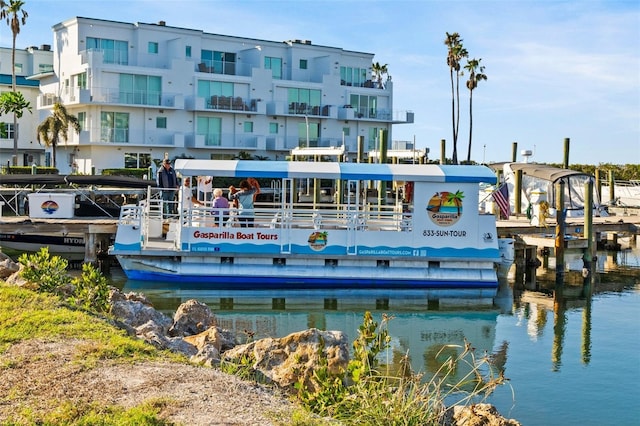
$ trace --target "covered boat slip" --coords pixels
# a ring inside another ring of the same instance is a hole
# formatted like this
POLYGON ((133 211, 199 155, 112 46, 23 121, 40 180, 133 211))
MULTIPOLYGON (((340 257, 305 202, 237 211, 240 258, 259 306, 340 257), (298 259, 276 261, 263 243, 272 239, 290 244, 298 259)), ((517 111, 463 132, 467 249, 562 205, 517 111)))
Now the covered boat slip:
POLYGON ((146 195, 148 186, 155 186, 155 182, 138 178, 125 176, 93 175, 26 174, 6 174, 0 176, 0 201, 5 211, 13 215, 29 214, 29 207, 28 203, 29 195, 36 194, 54 194, 62 199, 69 198, 70 204, 71 216, 117 217, 121 205, 128 201, 138 199, 146 195))
POLYGON ((273 190, 273 198, 266 202, 256 203, 254 210, 249 212, 225 211, 214 212, 208 207, 189 207, 182 203, 177 218, 164 225, 166 237, 160 235, 159 224, 168 220, 162 217, 161 201, 152 197, 142 206, 123 206, 112 254, 116 254, 128 278, 142 280, 172 280, 237 286, 281 286, 285 288, 423 288, 474 289, 475 295, 494 292, 498 284, 494 264, 500 259, 494 216, 478 214, 478 187, 481 182, 493 182, 496 176, 484 166, 446 166, 430 165, 201 160, 177 159, 174 168, 183 177, 208 176, 241 179, 252 177, 273 190), (331 187, 337 193, 332 202, 300 202, 299 195, 309 181, 331 187), (242 227, 235 219, 236 214, 250 215, 254 226, 242 227), (366 194, 372 187, 393 195, 374 200, 366 194))
MULTIPOLYGON (((509 190, 509 194, 514 194, 509 197, 512 213, 518 212, 524 212, 532 205, 545 201, 551 206, 555 206, 556 201, 555 184, 561 181, 564 185, 564 202, 567 217, 584 217, 585 183, 594 181, 594 176, 577 171, 550 166, 545 164, 527 163, 497 163, 489 166, 496 171, 503 174, 503 179, 509 190), (520 209, 516 211, 516 187, 521 186, 520 209), (521 182, 517 182, 518 176, 521 176, 521 182)), ((597 216, 606 214, 597 201, 601 198, 595 193, 593 208, 597 216)), ((594 192, 598 189, 594 187, 594 192)))

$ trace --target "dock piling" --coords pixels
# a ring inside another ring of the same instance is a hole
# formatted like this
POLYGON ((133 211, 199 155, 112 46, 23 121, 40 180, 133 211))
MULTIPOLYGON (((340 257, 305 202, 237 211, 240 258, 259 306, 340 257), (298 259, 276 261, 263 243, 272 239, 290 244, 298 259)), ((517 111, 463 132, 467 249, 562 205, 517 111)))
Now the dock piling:
POLYGON ((565 218, 566 214, 564 206, 564 189, 565 183, 561 178, 555 185, 556 207, 556 215, 555 244, 556 270, 556 284, 562 284, 564 280, 565 258, 564 260, 565 236, 565 218))

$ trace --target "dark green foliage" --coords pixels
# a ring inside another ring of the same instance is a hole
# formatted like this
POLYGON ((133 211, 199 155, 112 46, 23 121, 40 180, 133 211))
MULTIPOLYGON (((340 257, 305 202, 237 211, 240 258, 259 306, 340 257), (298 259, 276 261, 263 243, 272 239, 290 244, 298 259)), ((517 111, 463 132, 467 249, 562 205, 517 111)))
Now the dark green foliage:
POLYGON ((147 177, 148 172, 148 168, 115 168, 111 169, 102 169, 102 175, 117 176, 127 176, 139 178, 143 178, 147 177))
POLYGON ((58 256, 51 256, 47 247, 42 247, 39 252, 31 254, 24 253, 18 258, 18 262, 24 266, 21 275, 24 279, 37 285, 39 291, 57 294, 61 294, 66 287, 71 283, 71 277, 67 274, 68 261, 58 256))
POLYGON ((73 278, 67 273, 68 261, 58 256, 51 256, 47 247, 42 247, 39 252, 32 254, 23 253, 17 261, 25 267, 20 274, 24 279, 36 285, 39 292, 53 293, 65 297, 73 305, 86 310, 98 312, 106 312, 108 308, 109 288, 107 280, 98 269, 88 263, 82 264, 82 273, 79 277, 73 278))
POLYGON ((69 299, 74 304, 90 311, 107 312, 109 307, 109 288, 107 279, 102 274, 99 270, 89 263, 82 264, 82 272, 81 276, 77 277, 72 280, 73 290, 73 294, 69 299))

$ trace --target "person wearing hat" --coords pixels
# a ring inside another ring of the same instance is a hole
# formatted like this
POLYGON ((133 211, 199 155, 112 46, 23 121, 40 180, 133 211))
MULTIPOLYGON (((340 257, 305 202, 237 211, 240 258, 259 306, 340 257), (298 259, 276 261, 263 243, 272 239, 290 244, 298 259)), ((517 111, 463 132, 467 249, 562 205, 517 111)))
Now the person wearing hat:
POLYGON ((161 194, 163 202, 163 210, 165 215, 175 215, 176 211, 175 196, 179 186, 177 177, 174 169, 172 168, 170 160, 165 158, 162 166, 158 171, 157 181, 159 189, 161 187, 161 194))

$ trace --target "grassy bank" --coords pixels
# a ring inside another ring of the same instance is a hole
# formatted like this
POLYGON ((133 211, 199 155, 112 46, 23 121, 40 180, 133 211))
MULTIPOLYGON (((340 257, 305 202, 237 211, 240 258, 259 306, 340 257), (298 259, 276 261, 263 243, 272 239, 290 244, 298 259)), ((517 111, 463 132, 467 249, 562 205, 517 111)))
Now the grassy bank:
MULTIPOLYGON (((0 367, 0 377, 6 378, 11 370, 29 369, 34 357, 40 360, 50 357, 55 364, 50 368, 65 368, 53 354, 39 350, 55 347, 59 344, 72 348, 70 352, 64 352, 74 369, 90 369, 99 365, 119 363, 129 364, 168 358, 180 363, 185 360, 170 353, 162 352, 139 340, 130 337, 122 330, 116 328, 103 318, 89 312, 71 308, 55 296, 14 287, 1 283, 0 288, 0 353, 2 360, 0 367), (19 357, 4 357, 19 345, 33 349, 19 357)), ((115 405, 96 404, 71 398, 65 400, 53 395, 51 399, 40 405, 51 409, 42 411, 29 402, 31 389, 23 387, 23 383, 5 383, 1 385, 7 387, 6 392, 1 392, 0 406, 15 408, 8 412, 0 412, 2 424, 126 424, 155 425, 172 424, 161 421, 159 414, 170 400, 145 402, 127 409, 115 405)), ((30 371, 35 375, 47 375, 48 371, 30 371)), ((49 383, 54 388, 57 383, 49 383)))

